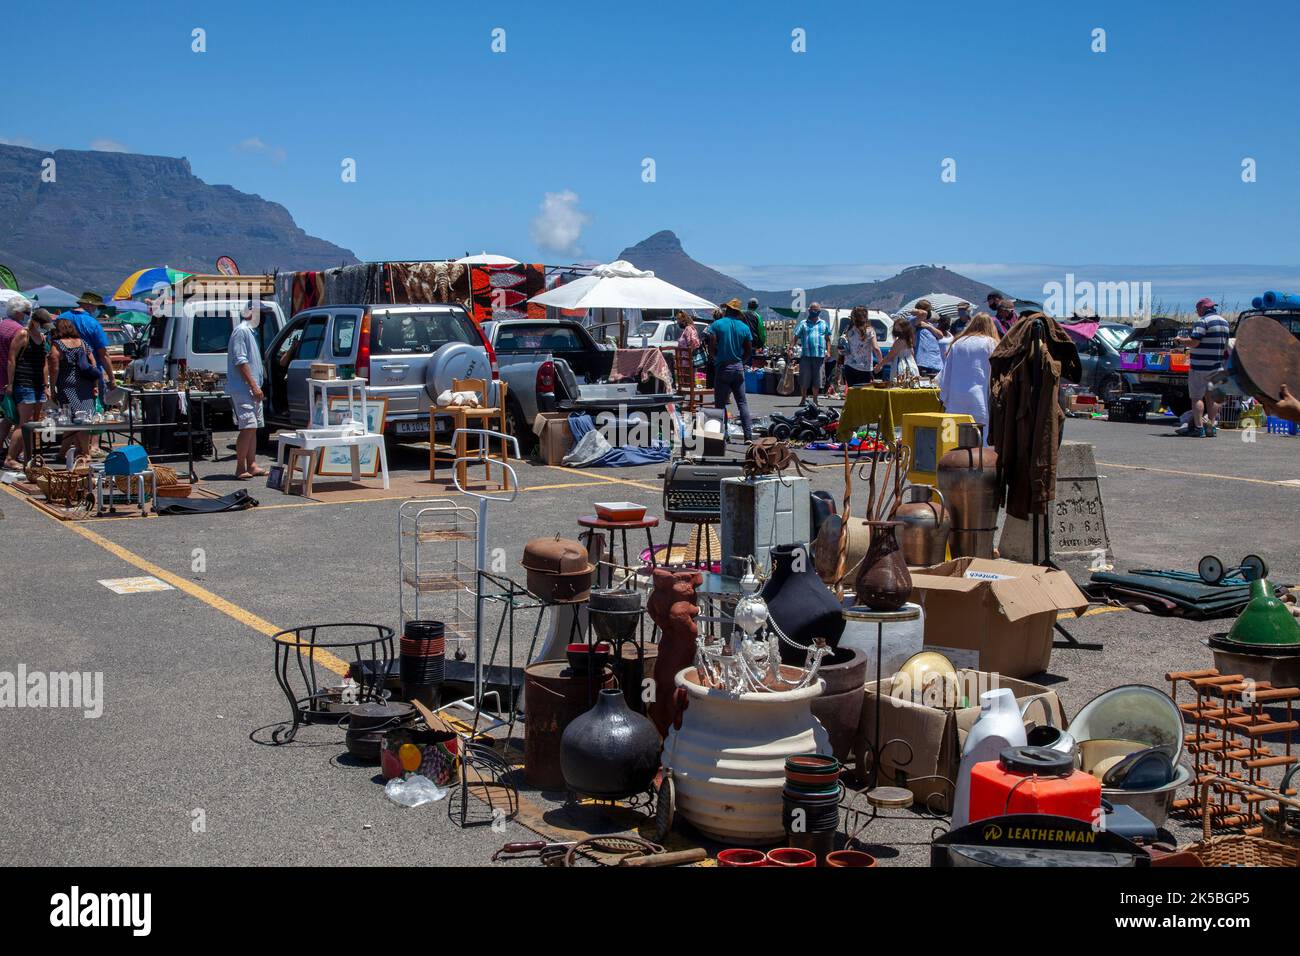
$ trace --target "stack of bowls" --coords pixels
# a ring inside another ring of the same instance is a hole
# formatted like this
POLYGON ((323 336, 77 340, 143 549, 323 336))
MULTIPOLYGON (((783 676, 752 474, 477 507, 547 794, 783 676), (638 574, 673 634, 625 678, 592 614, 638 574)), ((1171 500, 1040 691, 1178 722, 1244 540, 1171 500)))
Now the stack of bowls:
POLYGON ((444 622, 429 620, 414 620, 406 623, 400 646, 401 695, 407 701, 417 700, 429 707, 436 707, 436 698, 444 677, 445 659, 444 622))
POLYGON ((820 863, 833 851, 835 834, 839 828, 839 804, 844 790, 840 779, 841 765, 834 756, 815 754, 802 754, 787 757, 785 763, 786 782, 783 794, 783 818, 789 846, 811 851, 820 863))

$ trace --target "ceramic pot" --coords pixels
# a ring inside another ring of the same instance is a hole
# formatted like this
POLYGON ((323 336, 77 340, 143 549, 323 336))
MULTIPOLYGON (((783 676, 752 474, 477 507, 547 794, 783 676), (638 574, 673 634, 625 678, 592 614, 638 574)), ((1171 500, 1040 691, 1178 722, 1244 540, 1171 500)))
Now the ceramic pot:
MULTIPOLYGON (((810 704, 824 689, 821 679, 800 690, 730 695, 720 690, 702 686, 693 666, 680 670, 674 682, 689 700, 679 728, 670 730, 664 751, 672 767, 677 813, 706 835, 723 843, 747 845, 781 842, 786 838, 782 817, 786 758, 798 754, 829 754, 829 740, 823 727, 811 713, 810 704)), ((785 677, 795 677, 794 668, 784 668, 785 677)))
POLYGON ((793 847, 779 847, 767 852, 767 861, 769 866, 788 867, 815 867, 817 863, 817 857, 812 851, 793 847))
POLYGON ((561 740, 560 763, 566 785, 575 793, 603 799, 620 799, 647 791, 659 767, 660 737, 649 719, 631 710, 619 689, 605 689, 600 692, 595 705, 567 726, 561 740))
POLYGON ((763 867, 767 865, 766 854, 761 851, 745 848, 728 848, 719 852, 717 856, 718 867, 763 867))
POLYGON ((826 727, 833 755, 840 760, 846 759, 850 753, 857 733, 865 698, 864 690, 867 674, 868 656, 852 648, 841 647, 823 661, 817 675, 826 682, 825 690, 811 705, 812 714, 826 727))
POLYGON ((696 589, 704 579, 699 571, 672 571, 656 568, 653 572, 653 589, 647 604, 647 612, 661 632, 654 668, 655 696, 648 709, 648 714, 661 735, 665 735, 676 716, 675 698, 676 674, 695 660, 698 629, 695 620, 701 610, 695 602, 696 589))
POLYGON ((827 854, 825 862, 828 867, 837 868, 866 867, 875 867, 877 863, 875 858, 869 854, 863 852, 851 850, 840 850, 827 854))
POLYGON ((774 546, 771 551, 773 565, 771 574, 760 593, 768 608, 770 618, 797 647, 793 647, 785 641, 780 642, 780 651, 783 663, 802 667, 805 660, 804 648, 811 646, 818 637, 824 638, 829 646, 835 647, 845 627, 839 602, 817 574, 812 557, 803 545, 774 546))
POLYGON ((901 523, 896 521, 871 522, 871 543, 855 581, 855 595, 857 603, 878 611, 895 611, 901 609, 907 601, 912 589, 911 575, 896 536, 901 523))

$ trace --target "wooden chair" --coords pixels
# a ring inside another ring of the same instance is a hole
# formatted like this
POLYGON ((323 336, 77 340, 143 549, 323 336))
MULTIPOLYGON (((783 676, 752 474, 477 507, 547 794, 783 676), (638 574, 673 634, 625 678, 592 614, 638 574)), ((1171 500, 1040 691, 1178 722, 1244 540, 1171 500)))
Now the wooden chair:
MULTIPOLYGON (((430 481, 436 480, 436 459, 434 419, 439 415, 450 416, 453 421, 453 428, 458 430, 473 427, 497 431, 508 435, 506 415, 508 385, 503 381, 497 381, 497 403, 489 407, 490 383, 484 378, 453 380, 452 391, 472 391, 480 396, 481 406, 474 408, 460 407, 432 408, 430 414, 430 481)), ((462 435, 457 439, 453 452, 456 459, 468 456, 467 436, 462 435)), ((460 462, 457 466, 457 475, 462 486, 468 483, 468 463, 460 462)), ((508 444, 502 440, 498 460, 504 463, 509 459, 508 444)), ((509 473, 502 468, 502 490, 509 491, 509 473)), ((485 482, 490 482, 490 465, 485 457, 484 466, 485 482)), ((491 457, 491 443, 487 442, 487 458, 491 457)))
POLYGON ((698 387, 696 380, 696 372, 693 362, 693 357, 690 350, 678 347, 674 351, 674 376, 676 384, 676 394, 682 398, 682 413, 689 414, 707 403, 711 405, 714 393, 712 389, 698 387))

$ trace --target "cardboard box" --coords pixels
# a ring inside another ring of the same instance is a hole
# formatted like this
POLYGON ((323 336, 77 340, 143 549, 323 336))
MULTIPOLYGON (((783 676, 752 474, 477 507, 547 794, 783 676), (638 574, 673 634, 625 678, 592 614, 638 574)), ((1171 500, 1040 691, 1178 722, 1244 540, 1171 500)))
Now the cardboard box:
POLYGON ((574 441, 569 426, 567 412, 539 412, 533 421, 533 430, 539 440, 538 453, 542 462, 547 465, 561 465, 563 457, 573 449, 574 441))
MULTIPOLYGON (((913 793, 916 806, 938 813, 950 813, 953 783, 958 771, 966 735, 980 714, 979 693, 1003 687, 1011 689, 1021 707, 1034 698, 1040 698, 1025 711, 1025 728, 1049 724, 1063 728, 1068 722, 1057 693, 1041 685, 974 670, 959 670, 960 692, 969 706, 944 709, 935 702, 914 701, 911 688, 895 687, 893 677, 882 679, 883 696, 880 702, 881 742, 904 740, 906 745, 882 746, 881 783, 905 787, 913 793)), ((868 682, 856 749, 859 768, 870 762, 868 757, 864 762, 865 745, 873 739, 878 685, 868 682)))
POLYGON ((1047 670, 1050 663, 1053 628, 1059 610, 1074 611, 1077 616, 1087 609, 1088 601, 1066 572, 1010 561, 962 557, 912 574, 913 589, 910 600, 925 608, 925 641, 927 648, 956 650, 954 664, 963 665, 961 650, 976 652, 978 670, 1024 679, 1047 670))

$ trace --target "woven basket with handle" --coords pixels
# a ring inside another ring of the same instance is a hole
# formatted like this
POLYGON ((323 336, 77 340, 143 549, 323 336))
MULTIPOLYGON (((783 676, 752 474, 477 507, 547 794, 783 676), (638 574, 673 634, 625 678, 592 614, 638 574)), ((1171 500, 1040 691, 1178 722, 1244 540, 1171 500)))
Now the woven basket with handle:
POLYGON ((75 460, 72 469, 56 470, 44 465, 38 455, 29 465, 26 472, 27 479, 37 485, 49 503, 71 507, 85 501, 90 495, 89 475, 90 471, 90 462, 88 458, 80 457, 75 460))
POLYGON ((1240 834, 1214 836, 1211 831, 1210 798, 1209 787, 1215 783, 1226 784, 1277 800, 1282 803, 1300 805, 1299 801, 1234 780, 1215 776, 1206 782, 1202 812, 1203 840, 1185 848, 1201 859, 1205 866, 1300 867, 1300 845, 1281 843, 1263 837, 1240 834))

